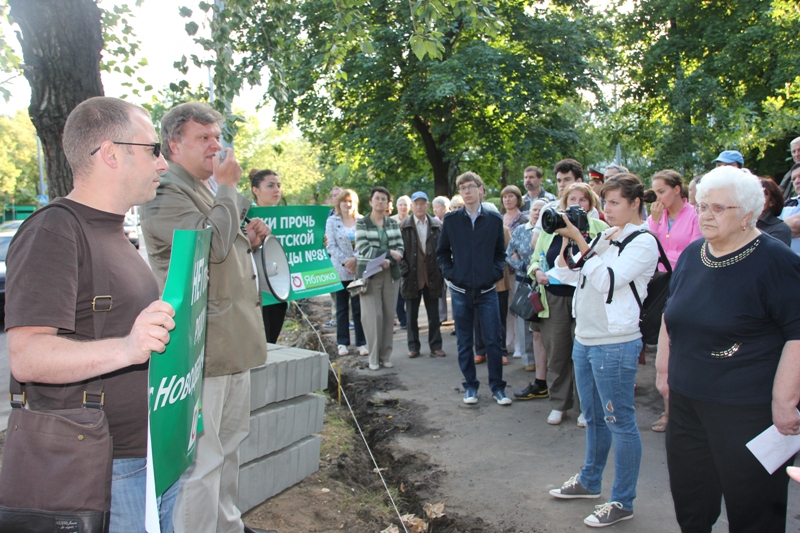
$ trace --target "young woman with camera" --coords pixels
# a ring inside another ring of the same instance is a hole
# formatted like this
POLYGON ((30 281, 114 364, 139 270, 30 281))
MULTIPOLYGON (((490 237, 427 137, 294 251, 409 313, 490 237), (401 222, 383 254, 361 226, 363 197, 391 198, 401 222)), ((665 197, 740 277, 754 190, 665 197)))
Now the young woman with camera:
POLYGON ((620 174, 608 179, 601 190, 605 203, 605 219, 611 226, 589 245, 567 216, 562 218, 564 226, 555 231, 567 241, 576 242, 580 255, 571 256, 564 243, 550 274, 563 283, 577 284, 574 297, 575 337, 572 353, 577 387, 586 424, 586 457, 582 469, 559 489, 550 490, 551 495, 561 499, 596 498, 600 496, 603 472, 612 442, 614 446, 615 478, 609 502, 598 506, 583 522, 590 527, 601 527, 632 518, 635 493, 642 453, 640 437, 636 422, 634 404, 634 381, 642 343, 639 322, 640 308, 630 284, 634 285, 642 302, 647 297, 647 285, 655 271, 659 256, 658 243, 654 236, 644 233, 630 240, 622 250, 618 244, 629 236, 648 227, 640 218, 644 190, 641 180, 633 174, 620 174))
MULTIPOLYGON (((555 228, 545 223, 549 220, 556 222, 562 220, 553 208, 541 210, 542 230, 532 254, 528 275, 537 281, 544 309, 539 315, 541 335, 547 357, 547 387, 551 409, 546 423, 556 426, 562 422, 564 412, 573 408, 575 396, 574 391, 573 363, 571 358, 575 327, 575 321, 572 314, 572 300, 575 289, 575 283, 561 283, 551 279, 548 272, 561 252, 564 240, 561 235, 554 233, 555 228)), ((599 209, 600 200, 586 183, 575 183, 564 192, 561 202, 562 210, 576 206, 575 214, 583 213, 581 217, 586 234, 580 238, 584 244, 609 227, 606 223, 585 215, 593 209, 599 209)), ((583 416, 578 417, 578 426, 583 426, 583 416)))

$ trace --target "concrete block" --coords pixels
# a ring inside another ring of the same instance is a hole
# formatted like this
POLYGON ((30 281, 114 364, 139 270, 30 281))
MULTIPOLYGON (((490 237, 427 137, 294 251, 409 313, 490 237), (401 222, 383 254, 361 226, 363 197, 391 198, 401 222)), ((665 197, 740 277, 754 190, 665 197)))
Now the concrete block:
POLYGON ((265 405, 268 405, 277 401, 277 366, 274 361, 268 360, 266 367, 266 401, 265 405))
POLYGON ((276 438, 276 449, 279 449, 285 447, 280 444, 285 438, 287 411, 288 409, 286 405, 281 405, 279 409, 276 412, 276 418, 277 418, 275 426, 276 438))
POLYGON ((320 436, 310 436, 274 453, 251 462, 241 467, 239 477, 239 508, 245 512, 260 504, 318 470, 321 441, 320 436))
POLYGON ((308 435, 306 431, 308 427, 308 421, 310 414, 310 401, 307 401, 305 395, 295 400, 300 400, 295 403, 294 414, 292 418, 292 442, 296 441, 308 435))
POLYGON ((286 390, 284 399, 289 400, 303 393, 296 393, 297 387, 296 381, 298 372, 298 365, 301 359, 294 357, 290 357, 287 361, 286 390))
POLYGON ((321 432, 323 428, 324 419, 325 397, 322 395, 315 394, 311 395, 314 399, 310 406, 310 410, 308 435, 321 432))
POLYGON ((286 399, 286 385, 288 366, 288 360, 284 358, 280 358, 282 359, 277 361, 276 393, 276 401, 282 401, 286 399))
POLYGON ((258 452, 259 458, 267 455, 278 449, 277 442, 278 436, 277 413, 268 406, 266 411, 260 416, 259 433, 258 452))
POLYGON ((251 416, 249 422, 249 434, 240 447, 240 464, 244 464, 258 457, 259 457, 258 449, 259 435, 259 419, 255 416, 251 416))
POLYGON ((266 365, 263 365, 250 370, 251 391, 250 408, 251 410, 256 410, 266 405, 266 379, 267 369, 266 365))
POLYGON ((326 390, 328 387, 328 371, 330 367, 329 364, 329 355, 326 353, 321 353, 320 356, 321 361, 320 362, 320 380, 315 390, 326 390))

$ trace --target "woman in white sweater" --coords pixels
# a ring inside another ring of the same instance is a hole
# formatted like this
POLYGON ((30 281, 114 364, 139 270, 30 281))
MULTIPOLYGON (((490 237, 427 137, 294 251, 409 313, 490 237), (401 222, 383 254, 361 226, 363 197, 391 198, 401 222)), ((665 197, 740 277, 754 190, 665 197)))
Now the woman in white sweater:
POLYGON ((589 244, 584 241, 576 228, 564 217, 566 227, 556 232, 578 243, 581 254, 573 258, 558 257, 554 274, 560 281, 576 283, 577 287, 573 301, 573 313, 576 319, 575 338, 572 355, 577 386, 586 423, 586 457, 582 469, 559 489, 550 490, 552 496, 563 499, 599 498, 601 490, 602 476, 612 442, 614 446, 615 478, 609 501, 599 506, 583 522, 590 527, 601 527, 632 518, 633 508, 642 450, 634 410, 634 382, 642 344, 639 323, 640 309, 632 289, 633 284, 642 302, 646 297, 648 283, 656 270, 659 254, 656 238, 650 234, 639 232, 648 228, 641 218, 641 208, 644 189, 641 180, 633 174, 620 174, 608 179, 601 190, 605 205, 605 217, 610 227, 589 244), (634 233, 638 234, 621 249, 619 244, 634 233))

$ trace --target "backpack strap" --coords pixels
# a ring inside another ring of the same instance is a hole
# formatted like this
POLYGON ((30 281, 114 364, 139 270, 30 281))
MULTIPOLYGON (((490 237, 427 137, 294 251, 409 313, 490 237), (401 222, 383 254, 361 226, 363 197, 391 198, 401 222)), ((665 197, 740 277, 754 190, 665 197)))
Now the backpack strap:
MULTIPOLYGON (((71 213, 79 224, 91 258, 93 291, 92 306, 93 313, 94 335, 95 340, 101 340, 107 312, 111 310, 113 301, 110 291, 109 273, 100 247, 92 247, 91 243, 97 240, 93 229, 77 211, 65 203, 59 202, 52 202, 31 215, 26 221, 39 215, 49 209, 61 208, 71 213)), ((83 397, 83 407, 102 409, 104 404, 104 396, 102 378, 98 376, 87 381, 83 397)), ((22 408, 26 402, 25 385, 19 382, 10 373, 10 392, 12 408, 22 408)))
MULTIPOLYGON (((612 241, 612 244, 619 247, 619 255, 621 255, 625 247, 633 240, 640 235, 645 234, 650 234, 655 240, 659 250, 659 258, 656 267, 656 271, 659 263, 663 265, 668 273, 672 274, 672 267, 660 242, 656 235, 647 229, 639 229, 629 235, 621 241, 612 241)), ((614 288, 614 275, 613 271, 609 266, 610 283, 610 287, 606 303, 610 304, 613 298, 614 288)), ((629 284, 633 292, 633 294, 641 311, 643 304, 633 281, 632 280, 629 284)))

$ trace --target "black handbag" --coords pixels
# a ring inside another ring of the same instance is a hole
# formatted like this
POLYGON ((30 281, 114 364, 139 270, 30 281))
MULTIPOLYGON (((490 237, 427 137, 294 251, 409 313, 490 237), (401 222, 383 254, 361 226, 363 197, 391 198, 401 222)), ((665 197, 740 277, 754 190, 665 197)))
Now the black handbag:
MULTIPOLYGON (((107 533, 109 529, 113 456, 113 445, 106 416, 103 410, 104 397, 102 380, 99 376, 84 383, 67 386, 83 391, 83 405, 68 409, 36 410, 26 407, 27 397, 24 386, 11 376, 11 410, 0 472, 0 533, 107 533)), ((92 258, 94 338, 101 339, 106 315, 113 303, 109 290, 109 275, 99 247, 91 247, 93 231, 70 206, 54 202, 33 215, 50 208, 60 207, 70 211, 80 224, 92 258)))
POLYGON ((533 291, 531 285, 524 281, 518 283, 515 295, 509 309, 518 316, 529 321, 533 319, 537 314, 530 300, 530 296, 533 291))

